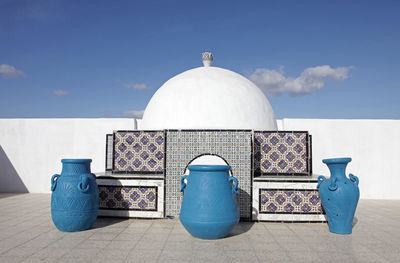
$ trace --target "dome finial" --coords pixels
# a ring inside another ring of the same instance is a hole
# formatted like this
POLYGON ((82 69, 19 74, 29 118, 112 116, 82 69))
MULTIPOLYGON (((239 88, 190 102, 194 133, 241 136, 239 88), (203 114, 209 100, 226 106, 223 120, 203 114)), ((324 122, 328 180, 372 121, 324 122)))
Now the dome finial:
POLYGON ((204 67, 208 67, 211 66, 213 60, 213 56, 211 52, 207 51, 202 53, 202 60, 204 67))

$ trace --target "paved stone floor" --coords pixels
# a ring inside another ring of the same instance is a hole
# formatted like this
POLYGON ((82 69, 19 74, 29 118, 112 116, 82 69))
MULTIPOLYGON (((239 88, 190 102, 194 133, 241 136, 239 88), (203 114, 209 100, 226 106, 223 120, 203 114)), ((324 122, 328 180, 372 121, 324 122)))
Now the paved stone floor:
POLYGON ((72 233, 64 233, 57 230, 52 223, 50 213, 50 194, 0 194, 0 262, 201 262, 371 262, 400 262, 400 201, 360 200, 356 214, 355 224, 351 235, 339 235, 328 232, 327 224, 249 223, 240 223, 229 237, 214 241, 195 239, 188 234, 178 220, 169 219, 157 220, 149 220, 105 218, 98 218, 93 228, 87 231, 72 233))

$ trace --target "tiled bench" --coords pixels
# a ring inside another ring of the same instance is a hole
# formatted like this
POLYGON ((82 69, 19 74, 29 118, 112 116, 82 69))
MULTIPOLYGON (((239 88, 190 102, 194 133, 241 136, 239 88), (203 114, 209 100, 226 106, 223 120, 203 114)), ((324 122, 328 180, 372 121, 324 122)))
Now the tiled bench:
POLYGON ((164 209, 165 205, 165 131, 115 131, 111 134, 106 135, 106 172, 97 174, 97 182, 99 189, 99 216, 108 216, 142 218, 161 218, 165 217, 164 209))

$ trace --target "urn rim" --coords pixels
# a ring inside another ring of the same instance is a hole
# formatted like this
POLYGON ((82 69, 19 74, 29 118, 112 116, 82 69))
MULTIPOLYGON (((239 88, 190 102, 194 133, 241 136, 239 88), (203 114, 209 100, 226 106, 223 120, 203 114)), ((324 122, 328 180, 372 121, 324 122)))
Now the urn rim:
POLYGON ((227 165, 189 165, 188 168, 191 171, 229 171, 231 168, 231 166, 227 165))
POLYGON ((91 163, 92 161, 92 159, 62 159, 61 162, 64 163, 91 163))
POLYGON ((339 158, 333 158, 323 159, 322 162, 326 164, 333 164, 348 163, 352 161, 352 158, 348 157, 343 157, 339 158))

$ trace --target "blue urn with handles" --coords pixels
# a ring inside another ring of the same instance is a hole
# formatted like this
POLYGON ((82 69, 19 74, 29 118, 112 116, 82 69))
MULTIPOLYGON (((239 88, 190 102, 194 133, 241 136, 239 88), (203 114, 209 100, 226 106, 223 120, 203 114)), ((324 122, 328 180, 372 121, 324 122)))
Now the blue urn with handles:
POLYGON ((62 159, 61 161, 63 165, 61 174, 56 174, 51 177, 51 189, 52 193, 51 202, 51 214, 53 222, 58 229, 62 231, 69 232, 86 230, 90 228, 96 220, 98 212, 98 187, 96 181, 95 175, 91 173, 90 167, 91 159, 62 159))
POLYGON ((181 177, 181 192, 183 192, 183 197, 180 215, 180 220, 184 227, 192 236, 203 239, 217 239, 225 237, 230 233, 239 221, 239 211, 236 199, 236 195, 238 192, 238 180, 234 177, 229 175, 230 166, 224 165, 191 165, 188 167, 190 174, 181 177))
POLYGON ((352 225, 354 216, 359 198, 359 186, 358 188, 359 181, 358 177, 351 174, 349 174, 349 178, 346 177, 345 170, 347 165, 351 160, 351 158, 333 158, 331 159, 324 159, 323 161, 329 168, 331 175, 330 179, 326 179, 323 175, 318 177, 318 187, 322 205, 326 213, 330 232, 341 234, 352 234, 352 225))

